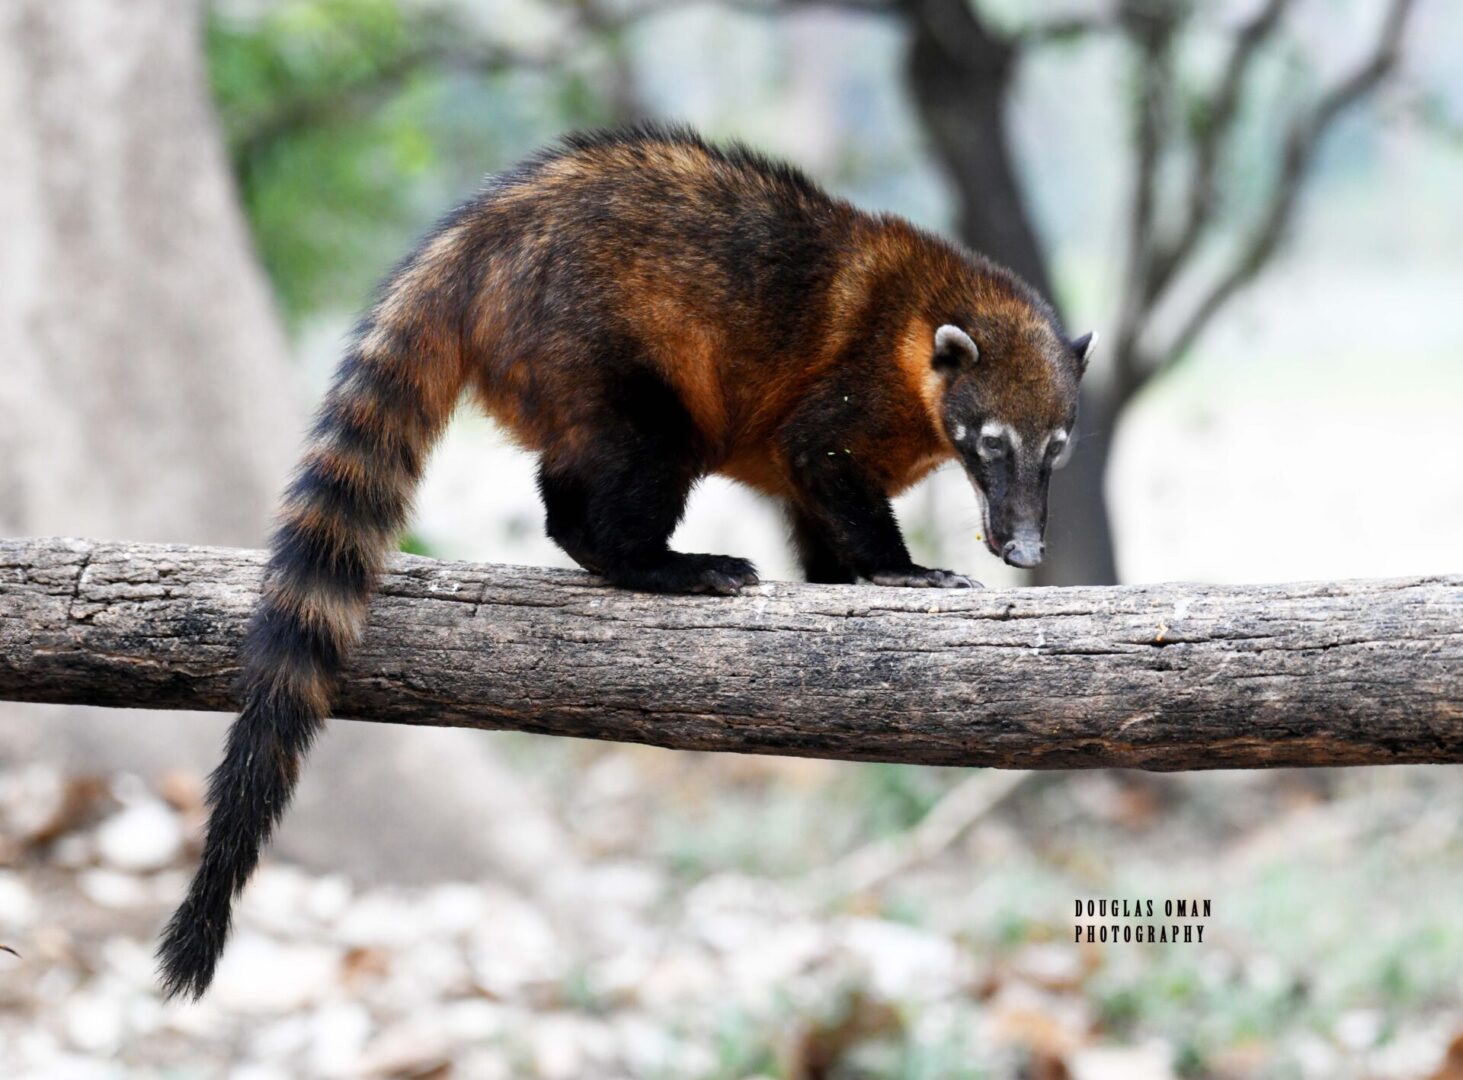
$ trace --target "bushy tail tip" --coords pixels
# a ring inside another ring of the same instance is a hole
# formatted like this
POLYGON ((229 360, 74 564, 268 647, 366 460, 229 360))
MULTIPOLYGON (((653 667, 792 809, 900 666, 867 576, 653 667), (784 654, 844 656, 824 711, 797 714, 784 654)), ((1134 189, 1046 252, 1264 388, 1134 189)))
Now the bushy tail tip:
POLYGON ((212 980, 228 936, 230 897, 225 885, 221 896, 211 896, 207 884, 195 883, 195 887, 176 911, 165 928, 156 954, 159 961, 160 985, 165 998, 197 1001, 202 997, 212 980))

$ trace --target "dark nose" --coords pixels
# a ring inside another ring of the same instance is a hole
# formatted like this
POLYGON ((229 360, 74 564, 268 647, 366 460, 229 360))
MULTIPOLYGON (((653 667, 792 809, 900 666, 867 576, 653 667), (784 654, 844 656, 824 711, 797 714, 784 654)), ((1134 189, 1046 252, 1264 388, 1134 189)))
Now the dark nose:
POLYGON ((1045 544, 1039 537, 1027 535, 1014 538, 1006 542, 1002 550, 1003 559, 1007 564, 1020 568, 1030 569, 1036 566, 1043 560, 1045 544))

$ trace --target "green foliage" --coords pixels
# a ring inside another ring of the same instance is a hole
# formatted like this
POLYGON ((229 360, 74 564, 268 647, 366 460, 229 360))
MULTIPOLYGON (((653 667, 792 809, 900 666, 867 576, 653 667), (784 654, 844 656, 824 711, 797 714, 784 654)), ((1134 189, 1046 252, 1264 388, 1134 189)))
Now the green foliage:
POLYGON ((286 0, 249 19, 214 9, 208 18, 206 40, 213 89, 256 243, 286 315, 294 318, 318 307, 359 298, 381 267, 383 241, 397 241, 413 224, 408 192, 436 164, 436 149, 428 133, 420 83, 431 71, 421 33, 409 25, 393 0, 286 0))
POLYGON ((437 557, 437 553, 428 542, 414 532, 409 532, 399 541, 398 550, 404 553, 428 557, 437 557))
MULTIPOLYGON (((681 877, 692 881, 720 868, 734 867, 746 873, 781 874, 804 872, 821 861, 835 857, 870 839, 900 833, 916 825, 963 773, 959 770, 888 764, 852 764, 840 769, 836 780, 823 789, 809 790, 773 785, 765 789, 724 791, 719 799, 656 823, 658 855, 681 877)), ((912 922, 918 913, 916 898, 898 898, 888 913, 912 922)))
POLYGON ((360 308, 370 288, 444 209, 469 192, 484 174, 521 156, 557 130, 613 123, 604 41, 567 51, 563 62, 546 67, 520 61, 517 52, 464 23, 466 12, 448 3, 438 8, 391 0, 276 0, 263 6, 214 5, 208 13, 206 43, 212 87, 255 243, 290 322, 319 310, 360 308))
POLYGON ((561 987, 562 1005, 567 1009, 593 1015, 604 1015, 611 1011, 613 1003, 598 991, 591 971, 585 965, 579 964, 571 968, 564 978, 561 987))
POLYGON ((759 1029, 759 1025, 739 1009, 728 1009, 720 1019, 713 1037, 713 1043, 717 1065, 707 1080, 737 1080, 742 1077, 770 1074, 776 1067, 776 1059, 768 1032, 759 1029))
POLYGON ((870 834, 877 836, 904 831, 916 825, 933 807, 959 774, 954 770, 943 770, 899 764, 875 763, 854 767, 864 789, 859 795, 866 808, 870 834))

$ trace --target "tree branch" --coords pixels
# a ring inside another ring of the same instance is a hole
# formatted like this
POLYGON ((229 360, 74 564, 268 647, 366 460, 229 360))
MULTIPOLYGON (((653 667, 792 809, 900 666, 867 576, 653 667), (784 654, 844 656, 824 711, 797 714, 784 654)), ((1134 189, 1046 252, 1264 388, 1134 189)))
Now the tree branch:
POLYGON ((400 90, 414 73, 429 65, 483 73, 494 73, 517 68, 547 70, 563 60, 560 50, 538 55, 499 45, 461 40, 434 40, 405 51, 379 66, 376 70, 344 86, 288 99, 255 121, 245 130, 231 133, 230 141, 235 160, 255 160, 287 136, 305 129, 373 112, 400 90))
POLYGON ((1133 194, 1129 219, 1128 259, 1114 351, 1118 401, 1126 401, 1143 381, 1137 339, 1151 311, 1147 282, 1154 249, 1157 211, 1157 180, 1169 131, 1171 104, 1175 96, 1174 42, 1182 12, 1169 0, 1154 3, 1130 0, 1122 8, 1123 27, 1137 49, 1138 61, 1133 140, 1133 194))
POLYGON ((1077 15, 1057 16, 1027 23, 1011 33, 1012 43, 1018 46, 1066 43, 1092 34, 1117 30, 1121 25, 1120 19, 1110 14, 1077 15))
POLYGON ((1371 55, 1350 74, 1326 91, 1310 109, 1292 123, 1284 142, 1280 170, 1270 197, 1248 239, 1242 244, 1229 268, 1195 304, 1193 312, 1158 356, 1158 367, 1167 366, 1185 353, 1216 314, 1272 259, 1290 227, 1303 185, 1327 133, 1347 110, 1374 92, 1398 63, 1402 36, 1415 0, 1392 0, 1371 55))
POLYGON ((1235 125, 1244 88, 1262 47, 1274 34, 1292 0, 1267 0, 1257 13, 1238 31, 1227 63, 1216 90, 1204 107, 1203 123, 1197 139, 1186 216, 1175 238, 1154 251, 1144 282, 1145 303, 1150 305, 1172 280, 1174 273, 1190 256, 1213 217, 1216 202, 1218 166, 1222 150, 1227 146, 1235 125))
MULTIPOLYGON (((375 721, 522 730, 693 749, 942 764, 1035 768, 1111 766, 1174 769, 1463 761, 1463 577, 1237 587, 1178 585, 1112 588, 934 591, 768 584, 735 598, 667 598, 612 590, 579 573, 443 562, 400 556, 383 579, 364 638, 337 694, 339 716, 375 721)), ((238 643, 257 594, 264 556, 259 552, 68 540, 0 540, 0 699, 167 709, 231 709, 238 643)))

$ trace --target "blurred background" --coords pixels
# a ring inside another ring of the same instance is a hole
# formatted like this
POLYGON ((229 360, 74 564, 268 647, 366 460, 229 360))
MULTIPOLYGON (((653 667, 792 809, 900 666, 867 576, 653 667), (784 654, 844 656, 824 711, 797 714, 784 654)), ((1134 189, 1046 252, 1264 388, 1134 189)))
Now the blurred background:
MULTIPOLYGON (((917 560, 1004 585, 1190 580, 1231 582, 1457 572, 1463 501, 1456 437, 1463 389, 1463 8, 1446 0, 705 0, 9 0, 0 24, 0 532, 259 546, 309 411, 373 285, 436 216, 498 170, 571 129, 666 118, 788 158, 865 209, 896 211, 1007 262, 1050 295, 1073 332, 1100 331, 1076 455, 1054 486, 1048 565, 1023 583, 975 542, 978 508, 959 470, 938 473, 898 505, 917 560)), ((1463 1077, 1463 955, 1463 797, 1455 770, 1422 768, 1217 774, 1007 773, 699 755, 523 736, 334 724, 307 767, 298 804, 241 906, 236 939, 207 1001, 163 1006, 152 988, 153 935, 183 890, 200 835, 200 791, 228 717, 0 705, 0 941, 21 955, 0 954, 0 1071, 13 1076, 885 1078, 1463 1077), (1210 897, 1203 945, 1072 945, 1074 899, 1210 897)), ((530 462, 465 409, 432 462, 406 549, 446 557, 569 566, 543 535, 530 462)), ((745 491, 710 480, 695 494, 677 546, 751 555, 770 577, 795 577, 781 518, 745 491)))

